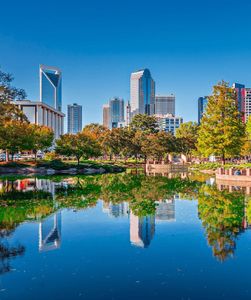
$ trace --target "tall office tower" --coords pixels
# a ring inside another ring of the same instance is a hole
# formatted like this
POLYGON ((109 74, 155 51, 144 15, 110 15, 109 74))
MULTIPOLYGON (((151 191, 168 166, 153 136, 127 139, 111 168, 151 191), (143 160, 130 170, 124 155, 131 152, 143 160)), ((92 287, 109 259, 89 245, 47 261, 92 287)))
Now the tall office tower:
POLYGON ((110 109, 109 104, 105 104, 104 106, 103 104, 103 126, 107 128, 109 128, 110 124, 110 109))
POLYGON ((137 114, 145 114, 150 115, 154 114, 155 92, 155 83, 151 76, 151 72, 147 69, 143 69, 145 70, 140 70, 131 74, 130 87, 130 97, 131 109, 132 117, 137 114))
POLYGON ((198 100, 198 124, 200 124, 201 120, 202 117, 205 112, 207 105, 208 101, 208 97, 206 96, 202 97, 199 97, 198 100))
POLYGON ((246 95, 245 89, 245 85, 237 83, 234 83, 233 86, 234 90, 235 89, 237 96, 237 104, 239 112, 242 114, 242 120, 245 121, 245 93, 246 95))
POLYGON ((68 124, 67 129, 68 127, 68 133, 72 133, 75 134, 81 131, 82 131, 82 106, 75 103, 71 105, 68 105, 67 108, 67 118, 68 124))
POLYGON ((157 95, 155 98, 155 114, 162 115, 170 114, 175 115, 175 96, 173 95, 167 96, 163 96, 157 95))
POLYGON ((109 101, 110 113, 110 128, 117 128, 125 121, 124 118, 124 100, 120 98, 114 97, 109 101))
POLYGON ((40 78, 40 101, 52 107, 58 111, 61 111, 62 107, 62 74, 60 70, 58 68, 46 66, 44 65, 40 65, 40 72, 39 70, 40 78))

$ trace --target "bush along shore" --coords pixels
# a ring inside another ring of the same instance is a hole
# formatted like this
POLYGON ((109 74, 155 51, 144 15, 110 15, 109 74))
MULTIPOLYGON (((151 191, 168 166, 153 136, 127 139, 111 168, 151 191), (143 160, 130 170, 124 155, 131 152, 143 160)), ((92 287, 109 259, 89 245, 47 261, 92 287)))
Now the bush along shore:
POLYGON ((41 161, 34 163, 23 163, 13 162, 7 163, 0 165, 0 175, 11 174, 19 174, 23 175, 34 174, 46 175, 63 174, 71 174, 69 175, 78 174, 84 174, 88 175, 97 174, 113 173, 117 173, 125 171, 124 167, 112 164, 106 164, 91 162, 80 163, 79 165, 73 162, 72 163, 64 162, 60 160, 54 160, 52 161, 41 161))

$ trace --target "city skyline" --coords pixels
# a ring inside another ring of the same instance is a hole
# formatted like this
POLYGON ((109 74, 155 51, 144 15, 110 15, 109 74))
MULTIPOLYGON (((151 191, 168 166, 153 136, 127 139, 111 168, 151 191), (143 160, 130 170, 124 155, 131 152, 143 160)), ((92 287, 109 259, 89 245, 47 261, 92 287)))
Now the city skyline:
POLYGON ((45 0, 44 5, 49 7, 55 23, 60 24, 60 32, 56 33, 49 23, 44 24, 44 11, 31 3, 27 5, 15 1, 15 5, 5 2, 2 7, 3 11, 12 11, 13 19, 10 23, 7 14, 1 16, 0 50, 2 70, 12 73, 15 77, 15 85, 26 89, 29 99, 39 100, 39 83, 37 79, 37 67, 39 63, 58 66, 64 74, 63 88, 63 112, 67 107, 74 99, 81 99, 80 103, 86 110, 85 124, 102 121, 101 107, 105 100, 116 94, 128 102, 130 93, 128 84, 131 72, 138 69, 149 68, 157 85, 158 94, 176 94, 176 114, 184 117, 184 121, 197 120, 197 106, 195 102, 200 95, 210 95, 214 84, 223 79, 231 83, 238 81, 250 87, 248 66, 251 62, 250 54, 251 44, 247 38, 250 29, 248 12, 251 5, 250 1, 240 1, 241 7, 245 7, 242 14, 236 14, 236 7, 233 1, 212 1, 202 4, 195 0, 188 2, 158 1, 152 6, 144 5, 140 0, 136 4, 129 0, 122 8, 114 1, 103 3, 97 0, 86 4, 76 0, 76 5, 69 8, 64 4, 58 5, 57 1, 52 4, 45 0), (151 19, 151 24, 144 24, 146 17, 151 19), (199 21, 199 16, 203 16, 203 21, 199 21), (219 27, 224 34, 219 35, 219 27), (132 4, 135 9, 131 11, 132 4))

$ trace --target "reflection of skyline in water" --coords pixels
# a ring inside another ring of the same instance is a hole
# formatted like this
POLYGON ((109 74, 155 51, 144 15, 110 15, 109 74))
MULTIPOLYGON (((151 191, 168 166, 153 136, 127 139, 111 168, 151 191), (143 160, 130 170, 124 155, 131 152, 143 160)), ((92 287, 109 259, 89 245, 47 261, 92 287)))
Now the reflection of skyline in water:
MULTIPOLYGON (((119 203, 115 203, 104 201, 102 203, 102 212, 113 218, 128 218, 129 224, 130 241, 132 245, 147 248, 153 239, 156 229, 156 223, 176 222, 175 205, 175 200, 183 197, 182 192, 178 190, 169 197, 169 193, 166 199, 162 186, 161 178, 153 177, 151 181, 149 177, 142 177, 139 187, 142 194, 136 192, 131 194, 136 196, 140 195, 138 204, 142 199, 141 195, 144 195, 145 199, 163 199, 165 200, 155 201, 156 205, 155 214, 143 216, 136 216, 130 208, 130 201, 123 201, 119 203), (160 187, 160 194, 159 192, 158 187, 160 187)), ((63 178, 59 183, 47 178, 26 178, 10 181, 0 179, 0 190, 7 192, 15 190, 21 192, 43 191, 53 195, 51 209, 43 214, 41 211, 40 216, 46 217, 40 221, 39 232, 39 251, 44 251, 58 249, 61 244, 61 213, 58 212, 49 216, 47 214, 58 210, 60 201, 66 197, 67 199, 67 186, 73 187, 71 197, 66 202, 71 208, 71 200, 79 199, 79 204, 86 199, 86 194, 81 194, 88 185, 80 186, 85 182, 85 178, 79 178, 72 177, 68 178, 63 178), (61 199, 57 198, 58 192, 57 187, 66 187, 66 191, 62 190, 61 199), (74 187, 77 187, 76 198, 74 187)), ((207 239, 211 240, 216 227, 221 234, 227 229, 221 229, 218 207, 214 207, 215 201, 211 201, 210 208, 216 216, 214 224, 211 218, 206 216, 207 207, 205 206, 208 200, 201 202, 205 207, 201 206, 199 213, 203 227, 207 229, 207 239)), ((228 204, 218 197, 224 195, 220 192, 227 188, 229 192, 234 192, 238 187, 235 188, 224 185, 216 185, 214 178, 210 178, 210 180, 206 180, 204 184, 212 189, 212 193, 211 197, 221 201, 222 208, 228 204), (219 189, 216 194, 216 187, 219 189)), ((247 204, 249 199, 247 195, 246 205, 241 214, 233 209, 231 212, 238 220, 238 213, 241 221, 235 225, 234 230, 244 230, 250 228, 250 216, 248 220, 247 204)), ((113 192, 112 196, 118 201, 123 198, 123 190, 118 189, 113 192), (116 198, 116 191, 119 197, 116 198)), ((94 194, 98 199, 102 199, 99 193, 96 195, 94 189, 89 192, 94 194)), ((37 205, 34 201, 34 207, 39 207, 40 199, 37 205)), ((225 218, 224 222, 227 222, 227 214, 221 217, 225 218)), ((230 223, 228 230, 233 230, 230 223)), ((124 195, 129 198, 130 193, 124 195)), ((94 183, 103 184, 98 181, 94 183)), ((106 200, 110 197, 104 197, 106 200)), ((94 206, 97 200, 94 200, 94 206)), ((89 207, 88 203, 85 208, 89 207)), ((106 191, 110 192, 108 188, 106 191)), ((128 182, 130 183, 130 177, 128 182)))
POLYGON ((155 221, 164 222, 169 222, 175 221, 175 203, 174 199, 160 201, 156 201, 156 210, 154 215, 142 216, 137 216, 130 210, 128 202, 115 203, 102 201, 102 211, 110 217, 118 218, 119 217, 129 217, 130 233, 130 240, 131 244, 138 247, 147 248, 150 244, 154 236, 155 232, 155 221))
POLYGON ((41 221, 39 224, 39 251, 45 251, 54 250, 60 248, 61 244, 61 212, 58 212, 54 214, 41 221))

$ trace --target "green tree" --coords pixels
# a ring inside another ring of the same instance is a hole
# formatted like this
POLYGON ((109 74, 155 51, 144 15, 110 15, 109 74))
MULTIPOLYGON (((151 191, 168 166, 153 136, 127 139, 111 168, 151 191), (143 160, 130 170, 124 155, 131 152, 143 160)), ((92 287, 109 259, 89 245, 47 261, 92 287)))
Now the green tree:
POLYGON ((59 154, 67 156, 75 156, 79 166, 80 160, 81 158, 88 159, 92 157, 96 157, 100 155, 100 147, 98 144, 94 139, 87 135, 83 133, 80 133, 76 134, 66 134, 61 136, 56 142, 56 152, 59 154))
POLYGON ((241 119, 240 113, 238 111, 236 103, 236 94, 234 89, 230 87, 224 82, 222 82, 215 86, 214 85, 213 95, 208 98, 208 103, 206 111, 202 118, 200 127, 199 127, 197 147, 201 155, 205 157, 212 155, 220 156, 222 158, 222 162, 225 163, 225 158, 228 157, 239 155, 244 142, 245 132, 245 127, 241 119))
POLYGON ((151 116, 144 114, 138 114, 134 116, 130 124, 130 128, 136 131, 142 131, 148 133, 154 133, 158 132, 158 125, 157 120, 155 116, 151 116))
POLYGON ((39 150, 44 151, 51 147, 53 142, 54 136, 53 130, 48 127, 39 125, 31 124, 30 124, 32 144, 32 149, 35 155, 35 159, 36 161, 38 149, 39 150))
POLYGON ((147 158, 151 157, 151 158, 159 160, 166 159, 168 153, 171 153, 175 151, 175 137, 170 133, 162 131, 161 131, 157 133, 153 133, 145 136, 144 140, 142 142, 142 152, 145 156, 147 158))
POLYGON ((198 124, 195 122, 190 122, 192 121, 181 124, 181 125, 176 131, 177 144, 179 145, 179 151, 177 151, 186 155, 191 155, 191 154, 195 149, 196 151, 196 147, 198 136, 198 124))
POLYGON ((4 72, 0 70, 0 125, 6 122, 13 120, 20 120, 27 121, 27 119, 23 112, 15 105, 10 101, 17 100, 21 100, 26 98, 26 94, 24 90, 12 86, 11 84, 14 79, 14 78, 11 74, 7 73, 4 72))
POLYGON ((1 126, 0 127, 0 148, 6 150, 12 155, 12 160, 14 155, 14 154, 20 151, 27 150, 31 150, 32 148, 32 141, 33 143, 31 130, 29 124, 25 122, 13 120, 13 121, 6 122, 1 126))

